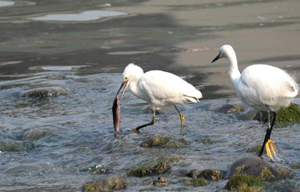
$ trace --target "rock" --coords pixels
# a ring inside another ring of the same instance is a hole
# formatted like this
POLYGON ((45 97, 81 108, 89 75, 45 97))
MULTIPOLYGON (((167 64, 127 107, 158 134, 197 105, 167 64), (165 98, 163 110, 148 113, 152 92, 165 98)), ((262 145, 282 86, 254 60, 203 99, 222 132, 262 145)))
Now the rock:
POLYGON ((258 154, 259 153, 261 149, 261 145, 255 145, 255 146, 248 148, 246 152, 249 153, 253 153, 258 154))
POLYGON ((194 179, 187 180, 183 183, 186 185, 193 186, 195 187, 204 186, 209 184, 209 181, 205 180, 207 179, 201 178, 192 178, 194 179))
POLYGON ((155 163, 150 163, 141 165, 134 167, 129 170, 128 169, 127 175, 130 176, 141 177, 157 175, 162 174, 169 170, 171 168, 172 164, 170 160, 168 159, 162 159, 155 163))
POLYGON ((176 141, 171 138, 171 137, 153 136, 153 137, 148 139, 140 144, 141 147, 155 147, 160 148, 158 147, 165 148, 179 148, 184 147, 186 146, 186 142, 182 141, 176 141))
POLYGON ((47 135, 49 131, 45 130, 33 129, 35 130, 30 130, 25 132, 23 136, 23 140, 28 141, 32 141, 37 140, 41 138, 46 136, 47 135))
POLYGON ((295 164, 291 165, 291 168, 296 170, 300 169, 300 164, 295 164))
POLYGON ((220 179, 221 178, 221 174, 219 170, 206 169, 201 171, 195 170, 191 170, 186 176, 194 178, 203 178, 210 181, 216 181, 220 179))
POLYGON ((262 191, 264 190, 260 187, 262 184, 262 180, 250 175, 236 174, 228 181, 228 182, 225 187, 226 189, 231 190, 244 191, 249 191, 249 192, 253 191, 254 192, 262 191), (247 189, 249 190, 246 190, 247 189))
MULTIPOLYGON (((300 110, 299 106, 293 103, 291 103, 291 104, 289 107, 285 108, 280 108, 277 112, 277 116, 275 121, 275 125, 279 126, 284 127, 288 125, 295 124, 299 124, 300 122, 300 110)), ((257 120, 261 122, 266 123, 268 122, 268 116, 267 112, 258 112, 256 116, 255 115, 254 120, 257 120), (260 114, 261 113, 263 114, 260 114)), ((271 115, 271 120, 273 119, 273 115, 271 115)))
POLYGON ((244 111, 244 107, 242 105, 234 104, 225 104, 216 111, 227 114, 240 112, 243 111, 244 111))
POLYGON ((292 177, 292 174, 288 171, 285 170, 281 168, 276 168, 274 167, 270 164, 258 157, 247 157, 240 159, 233 163, 230 167, 228 172, 228 176, 231 178, 232 177, 236 174, 248 175, 253 176, 260 179, 264 181, 274 181, 279 179, 283 179, 288 177, 292 177))
POLYGON ((22 146, 19 144, 14 142, 8 141, 0 141, 0 151, 5 152, 3 151, 16 152, 21 152, 23 150, 23 146, 22 146))
POLYGON ((92 166, 81 170, 79 171, 85 172, 89 172, 95 174, 107 174, 112 172, 112 169, 108 167, 104 167, 103 165, 94 165, 92 166))
POLYGON ((172 183, 170 182, 172 181, 159 177, 154 181, 151 183, 156 186, 163 187, 168 185, 172 183))
POLYGON ((68 94, 68 91, 60 87, 45 87, 43 88, 38 88, 26 90, 27 91, 22 91, 19 95, 20 97, 24 97, 29 98, 29 97, 36 98, 55 97, 54 96, 64 95, 68 94))
POLYGON ((84 185, 82 189, 83 192, 110 192, 116 190, 121 190, 126 188, 128 184, 128 182, 123 178, 119 176, 115 176, 107 179, 102 179, 97 182, 91 182, 84 185))

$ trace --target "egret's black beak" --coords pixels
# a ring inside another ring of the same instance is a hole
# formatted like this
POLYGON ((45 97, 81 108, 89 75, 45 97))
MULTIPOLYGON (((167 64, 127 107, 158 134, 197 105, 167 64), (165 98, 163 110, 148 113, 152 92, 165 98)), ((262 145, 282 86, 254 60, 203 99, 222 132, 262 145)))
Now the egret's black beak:
POLYGON ((218 54, 213 60, 211 63, 213 63, 219 59, 221 58, 221 54, 218 54))
POLYGON ((127 88, 129 84, 128 83, 128 79, 127 81, 123 81, 117 93, 117 97, 119 94, 119 93, 124 86, 123 92, 122 90, 120 97, 119 96, 120 101, 127 88))

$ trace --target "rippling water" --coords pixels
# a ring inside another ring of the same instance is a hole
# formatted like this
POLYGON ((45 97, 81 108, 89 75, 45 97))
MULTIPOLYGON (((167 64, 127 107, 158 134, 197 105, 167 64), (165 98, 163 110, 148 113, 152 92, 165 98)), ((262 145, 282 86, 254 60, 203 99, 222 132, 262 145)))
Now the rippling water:
MULTIPOLYGON (((253 120, 238 120, 234 116, 214 112, 225 103, 235 103, 236 99, 227 99, 205 100, 198 104, 192 104, 180 107, 186 117, 185 136, 180 137, 180 119, 174 107, 167 107, 157 116, 158 120, 156 125, 142 129, 140 134, 128 134, 126 131, 151 120, 151 115, 147 104, 135 97, 130 93, 126 93, 121 103, 122 120, 121 125, 123 139, 114 139, 111 109, 114 96, 121 82, 121 74, 112 74, 106 73, 83 76, 79 76, 73 71, 52 71, 39 73, 29 78, 0 82, 0 102, 1 112, 0 138, 2 142, 12 143, 20 147, 17 151, 3 151, 0 155, 0 182, 2 191, 38 191, 42 190, 53 191, 75 191, 80 190, 83 184, 94 179, 114 175, 125 175, 128 168, 162 157, 179 157, 180 161, 174 164, 171 171, 163 176, 172 179, 172 184, 164 188, 155 188, 159 191, 170 190, 196 190, 188 187, 184 187, 176 173, 185 170, 197 169, 201 170, 206 168, 224 170, 234 161, 241 157, 254 154, 245 153, 248 148, 262 142, 265 132, 265 126, 253 120), (20 91, 32 88, 50 86, 61 86, 69 91, 69 95, 42 99, 19 98, 20 91), (176 140, 183 141, 187 144, 177 149, 168 148, 156 149, 143 148, 139 146, 141 142, 154 135, 169 136, 176 140), (108 175, 94 175, 80 170, 98 164, 112 168, 112 172, 108 175)), ((299 124, 285 128, 275 128, 272 137, 277 142, 281 155, 285 158, 283 166, 287 167, 291 164, 299 163, 300 129, 299 124)), ((133 191, 146 190, 152 188, 149 184, 152 177, 140 179, 128 177, 130 184, 126 191, 133 191)), ((201 191, 210 191, 224 188, 226 180, 221 180, 207 186, 195 189, 201 191)), ((300 173, 296 170, 296 179, 289 181, 297 185, 300 173)))

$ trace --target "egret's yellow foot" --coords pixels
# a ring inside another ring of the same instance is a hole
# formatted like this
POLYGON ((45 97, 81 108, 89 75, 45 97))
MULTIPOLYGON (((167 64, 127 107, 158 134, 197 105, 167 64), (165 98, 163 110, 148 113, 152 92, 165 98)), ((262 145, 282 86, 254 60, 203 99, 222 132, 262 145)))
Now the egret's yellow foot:
POLYGON ((269 139, 266 144, 266 152, 268 157, 273 161, 275 161, 275 157, 277 156, 276 143, 270 139, 269 139))

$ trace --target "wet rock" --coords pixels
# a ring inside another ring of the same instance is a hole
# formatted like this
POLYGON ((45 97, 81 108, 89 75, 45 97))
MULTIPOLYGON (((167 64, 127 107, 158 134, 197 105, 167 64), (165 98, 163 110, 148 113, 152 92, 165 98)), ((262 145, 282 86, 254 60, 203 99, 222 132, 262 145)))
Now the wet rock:
POLYGON ((99 180, 98 182, 91 182, 84 185, 82 189, 83 192, 110 192, 116 190, 121 190, 126 188, 128 184, 128 182, 123 178, 119 176, 114 176, 116 177, 113 177, 106 179, 99 180))
POLYGON ((252 192, 259 192, 264 190, 261 188, 262 182, 262 180, 250 175, 236 174, 229 180, 225 187, 226 189, 231 190, 236 190, 240 192, 247 191, 252 192))
POLYGON ((168 159, 162 159, 155 163, 150 163, 141 165, 134 167, 129 170, 128 169, 127 175, 130 176, 141 177, 157 175, 162 174, 171 169, 172 164, 170 160, 168 159))
POLYGON ((3 151, 14 152, 21 152, 23 150, 23 146, 17 143, 10 141, 0 141, 0 151, 5 152, 3 151))
POLYGON ((244 111, 244 107, 242 105, 236 104, 225 104, 216 111, 218 112, 224 113, 226 114, 235 113, 239 112, 244 111))
POLYGON ((112 169, 108 167, 104 167, 103 165, 93 165, 93 166, 80 170, 82 172, 89 172, 95 174, 107 174, 112 172, 112 169))
POLYGON ((176 141, 171 138, 171 137, 153 136, 153 137, 148 139, 140 144, 141 147, 150 147, 173 148, 179 148, 184 147, 186 146, 186 142, 182 141, 176 141))
POLYGON ((203 178, 192 178, 194 179, 186 180, 184 183, 185 185, 197 187, 202 186, 208 185, 209 183, 209 181, 203 178))
POLYGON ((259 153, 261 149, 261 145, 255 145, 255 146, 248 148, 246 152, 249 153, 253 153, 258 154, 259 153))
POLYGON ((163 187, 168 185, 172 183, 171 182, 170 180, 159 177, 154 181, 151 183, 156 186, 163 187))
POLYGON ((228 173, 228 177, 232 177, 236 174, 248 175, 253 176, 264 181, 274 181, 279 179, 283 179, 288 177, 292 177, 292 173, 281 168, 276 168, 274 167, 270 164, 258 157, 247 157, 240 159, 233 163, 230 167, 228 173))
MULTIPOLYGON (((299 106, 293 103, 288 107, 286 108, 280 108, 277 112, 277 116, 275 121, 275 125, 283 127, 288 125, 295 124, 299 124, 300 122, 300 110, 299 106)), ((266 112, 258 112, 256 116, 255 115, 254 120, 258 120, 258 121, 266 123, 268 122, 268 113, 266 112)), ((271 116, 271 119, 273 119, 273 113, 271 116)))
POLYGON ((60 87, 45 87, 43 88, 39 88, 31 89, 23 91, 19 94, 21 96, 19 97, 24 97, 29 98, 27 97, 38 98, 52 97, 56 96, 69 94, 68 93, 68 91, 60 87))
POLYGON ((295 164, 291 165, 291 168, 296 170, 300 169, 300 164, 295 164))
POLYGON ((23 140, 28 141, 32 141, 37 140, 41 138, 46 136, 47 135, 49 131, 45 130, 42 130, 36 129, 34 130, 30 130, 25 132, 23 136, 23 140))
POLYGON ((210 181, 216 181, 220 179, 221 178, 221 174, 219 170, 206 169, 201 171, 195 170, 191 170, 186 176, 194 178, 203 178, 210 181))

